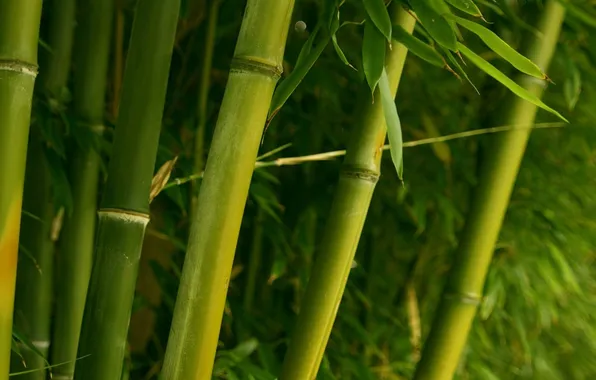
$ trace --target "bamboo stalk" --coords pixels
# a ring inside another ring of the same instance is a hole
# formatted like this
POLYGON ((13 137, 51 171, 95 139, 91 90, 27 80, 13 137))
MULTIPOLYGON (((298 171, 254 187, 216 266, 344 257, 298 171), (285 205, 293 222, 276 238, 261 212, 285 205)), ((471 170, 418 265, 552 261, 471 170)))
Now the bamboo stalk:
MULTIPOLYGON (((497 135, 491 144, 491 148, 480 172, 484 173, 479 181, 451 272, 430 333, 423 348, 423 353, 414 378, 418 380, 448 380, 453 377, 481 298, 486 276, 520 165, 531 130, 516 130, 497 135)), ((540 18, 538 29, 544 36, 539 39, 532 36, 526 56, 546 71, 555 50, 564 16, 564 8, 557 0, 548 0, 540 18)), ((515 97, 508 108, 507 121, 513 124, 533 124, 537 109, 534 105, 515 97)), ((537 96, 541 96, 544 90, 544 84, 529 77, 521 77, 522 86, 537 96)))
MULTIPOLYGON (((78 344, 86 296, 91 270, 96 218, 100 157, 94 147, 74 145, 70 158, 69 178, 72 186, 73 206, 72 214, 65 217, 59 252, 56 263, 56 296, 54 325, 51 352, 52 363, 68 363, 55 368, 54 377, 60 379, 69 379, 73 377, 78 344)), ((74 111, 80 123, 74 128, 91 129, 86 133, 91 133, 103 124, 113 8, 113 0, 83 0, 78 2, 78 21, 76 46, 77 50, 74 59, 75 71, 73 89, 74 111)))
POLYGON ((37 49, 41 11, 41 0, 0 0, 0 379, 7 379, 9 372, 12 335, 11 337, 19 243, 22 197, 32 98, 37 70, 37 49))
MULTIPOLYGON (((207 118, 208 98, 211 83, 210 78, 212 66, 218 15, 221 0, 211 0, 206 30, 205 41, 205 47, 201 71, 201 77, 198 100, 197 119, 197 125, 194 143, 194 172, 200 172, 204 170, 205 138, 207 118)), ((199 188, 198 183, 193 183, 193 189, 191 201, 191 209, 194 212, 198 198, 199 188)))
MULTIPOLYGON (((386 133, 386 126, 381 101, 368 105, 363 115, 361 127, 355 129, 348 148, 326 228, 307 288, 284 362, 280 380, 298 380, 315 379, 317 374, 344 290, 370 203, 380 172, 380 164, 386 133)), ((386 69, 388 73, 392 92, 395 97, 408 50, 402 44, 395 44, 388 54, 386 60, 386 69)), ((393 21, 411 33, 415 24, 415 19, 397 3, 392 6, 393 21)), ((375 99, 381 98, 377 90, 375 99)))
POLYGON ((232 265, 243 212, 260 141, 274 89, 282 70, 282 61, 294 0, 248 0, 236 48, 201 187, 187 251, 162 373, 163 379, 210 379, 214 360, 232 265))
POLYGON ((78 357, 90 355, 76 364, 74 378, 78 380, 96 380, 117 379, 121 376, 138 267, 145 230, 149 219, 149 195, 157 151, 171 58, 178 16, 180 1, 139 0, 134 18, 129 51, 125 66, 122 94, 107 181, 99 213, 94 260, 86 302, 78 351, 78 357))
MULTIPOLYGON (((14 326, 25 335, 44 357, 26 347, 21 347, 26 369, 19 359, 13 361, 12 372, 18 372, 27 369, 38 369, 38 371, 25 374, 22 378, 32 380, 42 380, 46 378, 45 362, 50 344, 50 329, 52 302, 52 289, 55 240, 51 237, 53 220, 56 215, 52 199, 50 168, 46 158, 46 144, 42 137, 39 123, 32 125, 27 158, 23 209, 29 213, 38 216, 38 220, 27 217, 23 219, 21 226, 21 245, 29 254, 30 258, 23 258, 20 262, 18 268, 14 318, 14 326)), ((47 40, 52 52, 45 51, 41 58, 42 69, 36 84, 52 113, 49 118, 57 117, 64 107, 64 96, 70 69, 75 13, 75 0, 50 2, 49 34, 47 40)))

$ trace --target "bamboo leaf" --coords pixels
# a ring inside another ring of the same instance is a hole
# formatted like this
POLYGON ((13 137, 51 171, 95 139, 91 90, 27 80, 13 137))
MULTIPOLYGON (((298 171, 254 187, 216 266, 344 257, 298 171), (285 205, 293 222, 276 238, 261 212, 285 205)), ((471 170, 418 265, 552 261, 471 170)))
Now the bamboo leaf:
POLYGON ((412 7, 421 23, 433 39, 442 46, 452 51, 457 51, 457 39, 454 31, 447 20, 437 12, 425 1, 417 1, 412 3, 412 7))
POLYGON ((474 89, 476 93, 480 95, 479 91, 460 64, 450 51, 446 49, 444 49, 445 52, 449 60, 454 66, 458 73, 464 77, 467 81, 474 89))
POLYGON ((393 34, 392 36, 394 40, 404 45, 410 52, 429 63, 438 67, 444 67, 445 63, 441 55, 431 46, 425 43, 419 39, 413 36, 399 25, 394 25, 393 30, 393 34))
POLYGON ((575 64, 572 59, 569 58, 569 55, 563 55, 565 61, 566 75, 566 80, 564 84, 564 95, 567 106, 570 111, 572 111, 577 103, 582 90, 581 75, 579 70, 575 64))
POLYGON ((364 35, 362 52, 363 56, 363 67, 365 76, 370 88, 373 93, 378 83, 384 69, 386 47, 385 46, 385 40, 383 36, 373 23, 366 21, 364 29, 364 35))
POLYGON ((547 77, 539 67, 529 59, 519 53, 504 41, 493 32, 483 26, 465 19, 455 16, 449 16, 454 18, 457 22, 459 24, 476 35, 492 50, 520 71, 528 75, 542 79, 546 79, 547 77))
POLYGON ((531 93, 516 83, 481 57, 476 54, 464 45, 460 43, 458 43, 459 50, 478 67, 486 73, 504 85, 519 97, 526 100, 539 107, 555 115, 567 123, 569 121, 560 114, 560 113, 543 103, 537 96, 531 93))
POLYGON ((472 0, 446 0, 446 2, 463 12, 475 17, 484 18, 480 10, 472 0))
POLYGON ((334 33, 332 36, 332 42, 336 53, 343 63, 353 69, 356 70, 356 69, 347 59, 337 41, 337 37, 334 33))
POLYGON ((367 13, 369 17, 377 28, 387 40, 389 42, 391 41, 392 29, 392 24, 387 9, 383 0, 362 0, 367 13))
MULTIPOLYGON (((269 123, 289 98, 302 81, 319 57, 329 42, 329 37, 323 39, 312 49, 307 45, 314 43, 309 38, 302 49, 308 48, 309 53, 304 53, 304 58, 298 57, 297 64, 291 74, 282 81, 275 91, 272 100, 269 113, 268 121, 269 123)), ((313 35, 310 36, 315 40, 314 39, 313 35)))
POLYGON ((379 83, 379 90, 387 127, 387 132, 390 145, 390 149, 392 160, 397 171, 398 176, 401 181, 403 178, 403 144, 401 126, 394 99, 391 93, 388 76, 384 68, 379 83))

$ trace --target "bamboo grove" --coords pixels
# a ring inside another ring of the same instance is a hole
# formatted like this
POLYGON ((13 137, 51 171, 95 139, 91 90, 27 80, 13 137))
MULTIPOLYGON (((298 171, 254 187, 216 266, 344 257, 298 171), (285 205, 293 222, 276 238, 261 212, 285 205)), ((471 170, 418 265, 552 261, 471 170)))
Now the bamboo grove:
POLYGON ((139 379, 256 379, 263 380, 356 379, 590 379, 596 377, 596 255, 596 170, 595 121, 596 87, 596 6, 585 0, 547 0, 543 2, 455 0, 0 0, 0 378, 102 380, 139 379))

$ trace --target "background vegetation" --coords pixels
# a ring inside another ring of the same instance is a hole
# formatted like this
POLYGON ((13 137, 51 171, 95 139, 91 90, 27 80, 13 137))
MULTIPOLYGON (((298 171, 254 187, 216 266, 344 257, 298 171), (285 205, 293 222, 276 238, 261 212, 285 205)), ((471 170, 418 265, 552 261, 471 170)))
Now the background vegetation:
MULTIPOLYGON (((547 72, 550 80, 543 100, 571 122, 566 125, 550 113, 540 110, 535 123, 540 128, 532 133, 490 267, 482 301, 455 378, 460 379, 591 379, 596 377, 596 218, 596 109, 596 40, 593 36, 596 20, 593 1, 564 2, 567 13, 552 63, 547 72)), ((411 52, 407 57, 396 101, 405 143, 403 183, 398 178, 389 153, 383 155, 382 174, 373 197, 355 259, 317 379, 411 379, 432 322, 481 170, 497 131, 470 136, 463 134, 444 142, 439 137, 503 125, 501 114, 513 100, 510 91, 469 63, 463 66, 470 79, 430 64, 411 52)), ((224 379, 274 379, 281 366, 323 233, 341 166, 341 157, 307 162, 273 160, 345 149, 363 106, 371 101, 362 69, 362 22, 366 14, 361 1, 351 0, 341 4, 341 21, 349 21, 335 35, 345 57, 343 61, 332 44, 327 45, 307 75, 267 128, 259 152, 261 161, 253 175, 230 280, 213 377, 224 379)), ((167 186, 151 201, 151 216, 142 250, 123 376, 132 379, 156 379, 162 366, 189 234, 193 197, 201 183, 197 170, 207 157, 246 3, 240 0, 183 0, 175 40, 155 171, 176 159, 167 186), (196 147, 197 124, 205 131, 204 146, 196 147)), ((72 176, 69 181, 64 146, 88 137, 73 135, 71 127, 77 118, 70 106, 51 114, 47 98, 37 91, 31 128, 41 124, 51 178, 54 218, 72 205, 72 176)), ((104 137, 95 144, 101 155, 99 197, 103 192, 135 4, 134 0, 119 0, 115 6, 107 90, 104 137)), ((529 34, 545 4, 534 1, 476 1, 490 28, 518 50, 529 34)), ((292 72, 301 49, 319 19, 321 1, 296 0, 284 58, 284 78, 292 72)), ((514 71, 473 34, 463 30, 465 45, 510 76, 514 71)), ((47 13, 43 13, 40 52, 48 47, 47 13)), ((71 103, 72 77, 63 91, 66 104, 71 103)), ((413 34, 426 42, 424 29, 418 24, 413 34)), ((18 265, 33 259, 21 248, 18 265)), ((43 1, 44 10, 60 0, 43 1)), ((13 358, 19 358, 19 344, 14 345, 13 358)), ((27 337, 17 336, 15 342, 28 342, 27 337)), ((64 243, 57 242, 56 258, 64 243)), ((31 215, 24 209, 23 224, 31 215)))

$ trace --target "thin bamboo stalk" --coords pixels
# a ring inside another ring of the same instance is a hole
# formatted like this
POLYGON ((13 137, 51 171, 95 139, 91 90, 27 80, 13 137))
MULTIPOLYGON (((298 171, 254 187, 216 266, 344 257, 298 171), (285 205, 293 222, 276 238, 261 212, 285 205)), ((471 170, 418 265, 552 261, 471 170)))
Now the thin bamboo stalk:
MULTIPOLYGON (((211 74, 217 26, 217 22, 221 0, 211 0, 209 8, 209 14, 206 27, 205 44, 201 73, 201 77, 199 90, 197 114, 197 125, 194 143, 194 172, 200 172, 204 170, 205 141, 206 125, 207 121, 208 97, 211 83, 210 78, 211 74)), ((191 210, 195 210, 198 198, 199 188, 198 183, 193 183, 193 189, 191 201, 191 210)))
POLYGON ((236 48, 228 82, 222 103, 198 200, 186 256, 162 373, 163 379, 210 379, 215 355, 230 275, 242 217, 261 137, 275 86, 282 70, 282 61, 294 0, 248 0, 236 48))
POLYGON ((139 0, 137 4, 123 81, 122 99, 113 144, 113 150, 108 172, 108 178, 100 208, 94 260, 86 302, 78 350, 78 357, 90 355, 79 361, 75 367, 75 379, 80 380, 120 379, 126 349, 127 335, 141 250, 146 227, 149 220, 149 196, 157 152, 171 58, 180 4, 179 0, 162 1, 158 0, 139 0))
MULTIPOLYGON (((97 193, 100 158, 94 147, 74 144, 70 159, 69 177, 72 189, 73 203, 72 215, 65 217, 59 252, 56 263, 56 297, 53 336, 50 355, 52 363, 69 363, 57 367, 53 370, 55 378, 69 379, 73 377, 78 344, 86 296, 91 270, 97 207, 97 193)), ((113 0, 81 0, 78 4, 78 21, 76 45, 74 85, 73 91, 74 111, 81 123, 74 128, 88 128, 90 134, 103 124, 112 19, 113 15, 113 0)))
MULTIPOLYGON (((304 298, 284 362, 280 380, 298 380, 315 379, 317 374, 345 287, 373 193, 380 174, 380 164, 386 133, 386 126, 381 101, 368 105, 363 115, 361 127, 355 129, 349 145, 325 231, 304 298)), ((392 94, 396 94, 407 53, 407 49, 402 44, 394 44, 393 49, 388 52, 386 63, 392 94)), ((398 24, 411 33, 416 21, 400 4, 394 4, 391 10, 394 23, 398 24)), ((375 94, 375 99, 380 99, 378 90, 375 94)))
MULTIPOLYGON (((52 289, 55 241, 52 237, 52 223, 56 214, 52 200, 50 168, 46 158, 46 145, 41 136, 39 123, 32 126, 26 166, 26 178, 23 205, 23 209, 30 214, 37 216, 38 220, 28 217, 24 218, 21 225, 21 245, 30 255, 20 260, 18 268, 14 318, 14 325, 30 339, 32 343, 44 357, 24 347, 20 348, 27 368, 23 368, 20 358, 13 360, 12 371, 17 372, 27 369, 39 369, 38 371, 25 374, 22 378, 32 380, 42 380, 46 378, 45 362, 50 344, 50 329, 52 302, 52 289)), ((50 2, 49 34, 47 40, 52 52, 45 51, 41 58, 42 70, 36 85, 53 114, 48 117, 57 117, 64 107, 64 96, 70 69, 75 13, 75 0, 66 0, 50 2)))
MULTIPOLYGON (((414 378, 418 380, 451 380, 456 369, 478 306, 480 302, 487 272, 492 258, 494 247, 498 237, 531 130, 511 131, 496 135, 480 172, 483 174, 479 181, 451 272, 430 333, 423 348, 423 353, 414 378)), ((526 56, 546 71, 555 50, 564 16, 564 8, 557 0, 549 0, 546 4, 537 26, 543 38, 537 38, 532 35, 526 56)), ((534 105, 516 97, 508 108, 507 121, 512 124, 533 124, 537 109, 534 105)), ((544 84, 529 77, 523 77, 519 80, 523 87, 537 96, 541 96, 544 90, 544 84)))
POLYGON ((8 379, 11 349, 13 312, 14 302, 22 200, 32 98, 37 70, 37 49, 41 11, 41 0, 0 0, 0 379, 8 379))

